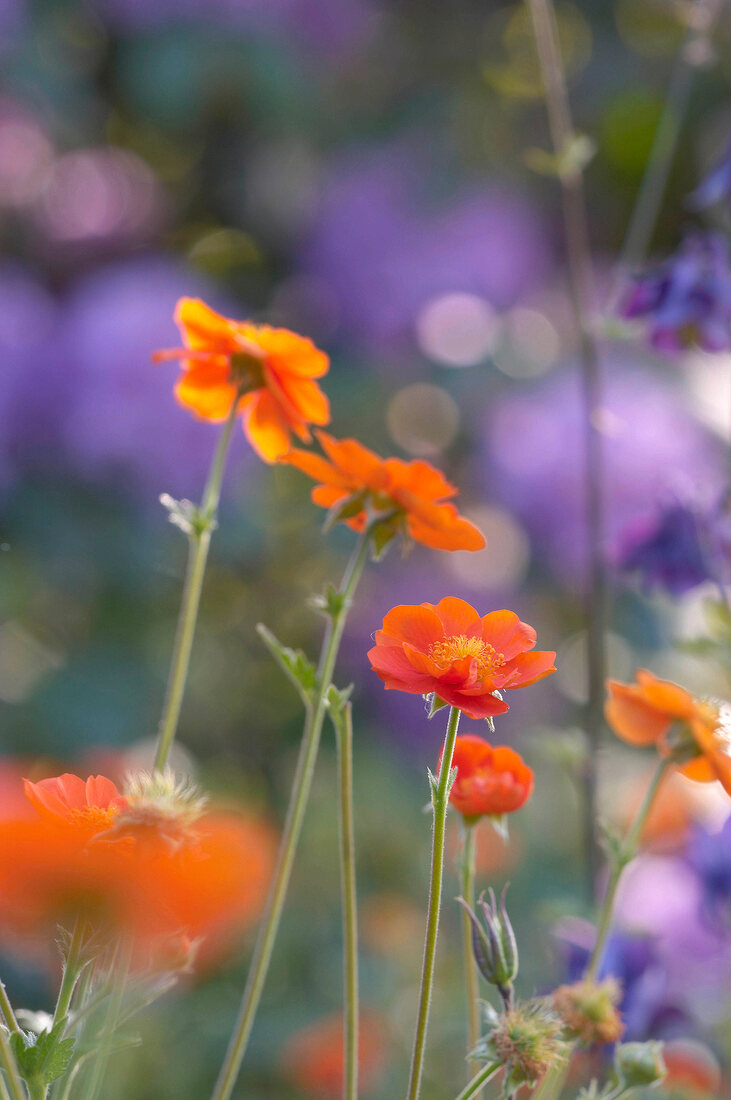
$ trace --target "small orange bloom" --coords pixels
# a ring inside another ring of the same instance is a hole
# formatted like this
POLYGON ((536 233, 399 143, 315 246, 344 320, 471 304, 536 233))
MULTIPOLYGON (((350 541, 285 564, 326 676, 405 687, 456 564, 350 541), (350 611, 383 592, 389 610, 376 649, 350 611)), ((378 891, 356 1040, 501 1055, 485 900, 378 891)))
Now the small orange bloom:
MULTIPOLYGON (((532 795, 534 780, 533 772, 524 762, 518 753, 506 746, 494 747, 480 737, 468 734, 456 737, 452 766, 457 768, 457 775, 450 793, 450 801, 463 816, 469 819, 476 819, 483 815, 501 815, 514 812, 521 808, 532 795)), ((439 771, 442 758, 440 754, 439 771)))
POLYGON ((459 514, 455 506, 447 501, 459 492, 442 474, 428 463, 421 460, 406 462, 396 458, 383 459, 353 439, 337 440, 320 430, 315 433, 327 457, 296 449, 283 456, 281 460, 298 468, 319 483, 312 491, 312 500, 319 506, 330 509, 353 497, 354 512, 343 520, 355 530, 363 530, 368 518, 368 506, 376 513, 394 513, 394 525, 402 527, 412 539, 434 549, 447 550, 479 550, 485 547, 485 539, 480 530, 459 514))
POLYGON ((121 796, 114 782, 102 776, 89 777, 86 781, 73 774, 66 773, 58 777, 48 778, 35 783, 24 779, 24 788, 27 799, 42 817, 63 821, 91 835, 97 834, 111 827, 117 814, 128 805, 127 800, 121 796))
POLYGON ((686 1038, 678 1038, 666 1042, 663 1047, 663 1057, 667 1070, 667 1075, 662 1084, 665 1091, 672 1092, 676 1090, 680 1093, 698 1099, 716 1097, 721 1097, 723 1081, 719 1065, 713 1053, 706 1046, 695 1040, 686 1038))
MULTIPOLYGON (((302 1029, 290 1038, 284 1048, 281 1061, 285 1075, 299 1091, 318 1100, 339 1100, 343 1093, 344 1083, 344 1023, 341 1013, 335 1013, 302 1029)), ((364 1093, 372 1090, 385 1065, 384 1048, 384 1027, 376 1017, 363 1014, 359 1022, 358 1067, 360 1087, 364 1093)))
POLYGON ((156 352, 153 358, 156 362, 180 359, 184 370, 175 388, 176 398, 200 418, 214 422, 227 420, 237 393, 242 393, 238 405, 249 441, 265 462, 275 462, 290 449, 292 433, 304 441, 310 441, 309 424, 325 425, 330 421, 329 401, 314 380, 326 374, 329 368, 329 357, 316 347, 311 340, 290 331, 227 318, 215 312, 199 299, 181 298, 176 306, 175 319, 182 333, 184 347, 156 352))
POLYGON ((367 653, 372 667, 388 689, 423 695, 431 693, 475 719, 487 718, 504 713, 510 708, 492 693, 499 690, 520 688, 534 683, 555 671, 555 652, 531 651, 536 642, 536 631, 510 610, 498 610, 481 617, 471 605, 456 597, 445 597, 439 604, 401 605, 391 610, 384 619, 383 628, 375 633, 376 646, 367 653))
POLYGON ((663 755, 673 751, 668 742, 668 735, 676 722, 683 726, 697 749, 697 756, 681 766, 683 773, 692 779, 701 782, 720 781, 727 792, 731 794, 731 732, 728 705, 698 699, 683 688, 671 682, 662 680, 645 670, 637 670, 635 684, 624 684, 611 680, 607 681, 608 696, 605 708, 607 722, 618 736, 632 745, 645 746, 656 744, 663 755))

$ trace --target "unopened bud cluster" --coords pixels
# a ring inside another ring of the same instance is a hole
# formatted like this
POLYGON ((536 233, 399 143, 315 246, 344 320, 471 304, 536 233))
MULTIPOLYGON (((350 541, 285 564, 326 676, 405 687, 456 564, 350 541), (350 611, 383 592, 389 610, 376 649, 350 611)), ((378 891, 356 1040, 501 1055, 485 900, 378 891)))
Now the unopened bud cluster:
POLYGON ((474 912, 462 899, 458 899, 469 915, 472 926, 472 941, 473 953, 477 967, 486 981, 502 990, 509 990, 517 976, 519 963, 517 944, 511 923, 508 916, 505 904, 506 886, 498 902, 491 888, 488 892, 488 902, 482 895, 477 903, 484 921, 483 925, 474 912))

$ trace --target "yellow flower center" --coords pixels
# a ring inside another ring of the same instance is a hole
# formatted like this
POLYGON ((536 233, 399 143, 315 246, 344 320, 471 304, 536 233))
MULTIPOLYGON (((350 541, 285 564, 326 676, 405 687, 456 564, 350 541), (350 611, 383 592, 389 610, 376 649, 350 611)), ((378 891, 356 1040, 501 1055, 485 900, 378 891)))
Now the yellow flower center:
POLYGON ((442 641, 431 644, 428 651, 429 658, 446 670, 456 661, 469 657, 475 659, 477 663, 477 679, 481 681, 504 665, 506 660, 503 654, 498 654, 493 646, 478 637, 469 637, 463 634, 449 636, 442 641))

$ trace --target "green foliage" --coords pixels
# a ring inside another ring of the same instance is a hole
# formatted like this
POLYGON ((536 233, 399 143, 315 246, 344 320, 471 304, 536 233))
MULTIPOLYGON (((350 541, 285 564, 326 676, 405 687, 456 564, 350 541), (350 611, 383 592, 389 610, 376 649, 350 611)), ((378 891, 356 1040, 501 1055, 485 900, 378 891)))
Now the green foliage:
POLYGON ((258 633, 284 673, 299 693, 305 705, 310 705, 316 692, 318 681, 317 672, 314 665, 301 650, 294 650, 283 645, 269 629, 263 624, 259 623, 256 628, 258 633))
POLYGON ((21 1031, 11 1033, 10 1042, 21 1076, 28 1084, 41 1089, 53 1082, 65 1072, 73 1056, 75 1041, 72 1037, 64 1040, 63 1036, 68 1020, 63 1017, 50 1030, 37 1033, 21 1031))

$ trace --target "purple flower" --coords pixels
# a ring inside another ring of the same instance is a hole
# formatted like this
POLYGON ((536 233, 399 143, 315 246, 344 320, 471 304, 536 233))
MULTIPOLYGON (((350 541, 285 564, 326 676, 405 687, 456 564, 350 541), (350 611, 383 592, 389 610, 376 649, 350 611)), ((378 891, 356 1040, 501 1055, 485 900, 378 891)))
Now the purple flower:
POLYGON ((696 189, 687 198, 687 204, 690 209, 699 210, 712 206, 731 196, 731 141, 730 139, 723 154, 714 167, 696 189))
POLYGON ((546 236, 531 206, 518 194, 495 190, 449 192, 449 179, 437 155, 421 145, 404 143, 376 149, 362 149, 335 163, 324 185, 313 224, 300 252, 302 275, 315 280, 332 299, 344 336, 357 339, 372 348, 405 347, 413 354, 417 325, 423 310, 437 299, 457 293, 472 295, 497 308, 506 308, 539 283, 549 263, 550 251, 546 236))
MULTIPOLYGON (((526 383, 489 403, 482 434, 486 458, 481 480, 490 486, 493 497, 516 514, 530 533, 538 560, 572 588, 581 583, 586 557, 585 481, 582 436, 582 403, 578 375, 572 368, 535 383, 526 383)), ((605 399, 602 419, 606 501, 606 559, 617 561, 626 529, 653 522, 657 501, 688 486, 703 485, 709 496, 719 496, 726 482, 724 455, 711 435, 693 418, 679 385, 627 364, 625 357, 605 361, 605 399)))
POLYGON ((718 233, 697 233, 687 236, 676 254, 654 269, 636 277, 620 308, 620 315, 627 319, 646 318, 649 326, 649 338, 651 345, 659 350, 672 352, 696 345, 707 351, 719 351, 731 348, 731 279, 727 242, 718 233))
POLYGON ((662 508, 650 522, 644 522, 625 533, 619 555, 618 565, 621 570, 639 573, 644 586, 649 589, 659 587, 674 595, 681 595, 707 581, 717 579, 712 568, 709 544, 704 530, 708 519, 690 505, 674 500, 662 508))
POLYGON ((688 851, 688 860, 699 876, 702 884, 703 894, 703 911, 713 925, 731 930, 731 816, 729 816, 721 829, 715 833, 700 827, 696 829, 688 851))

